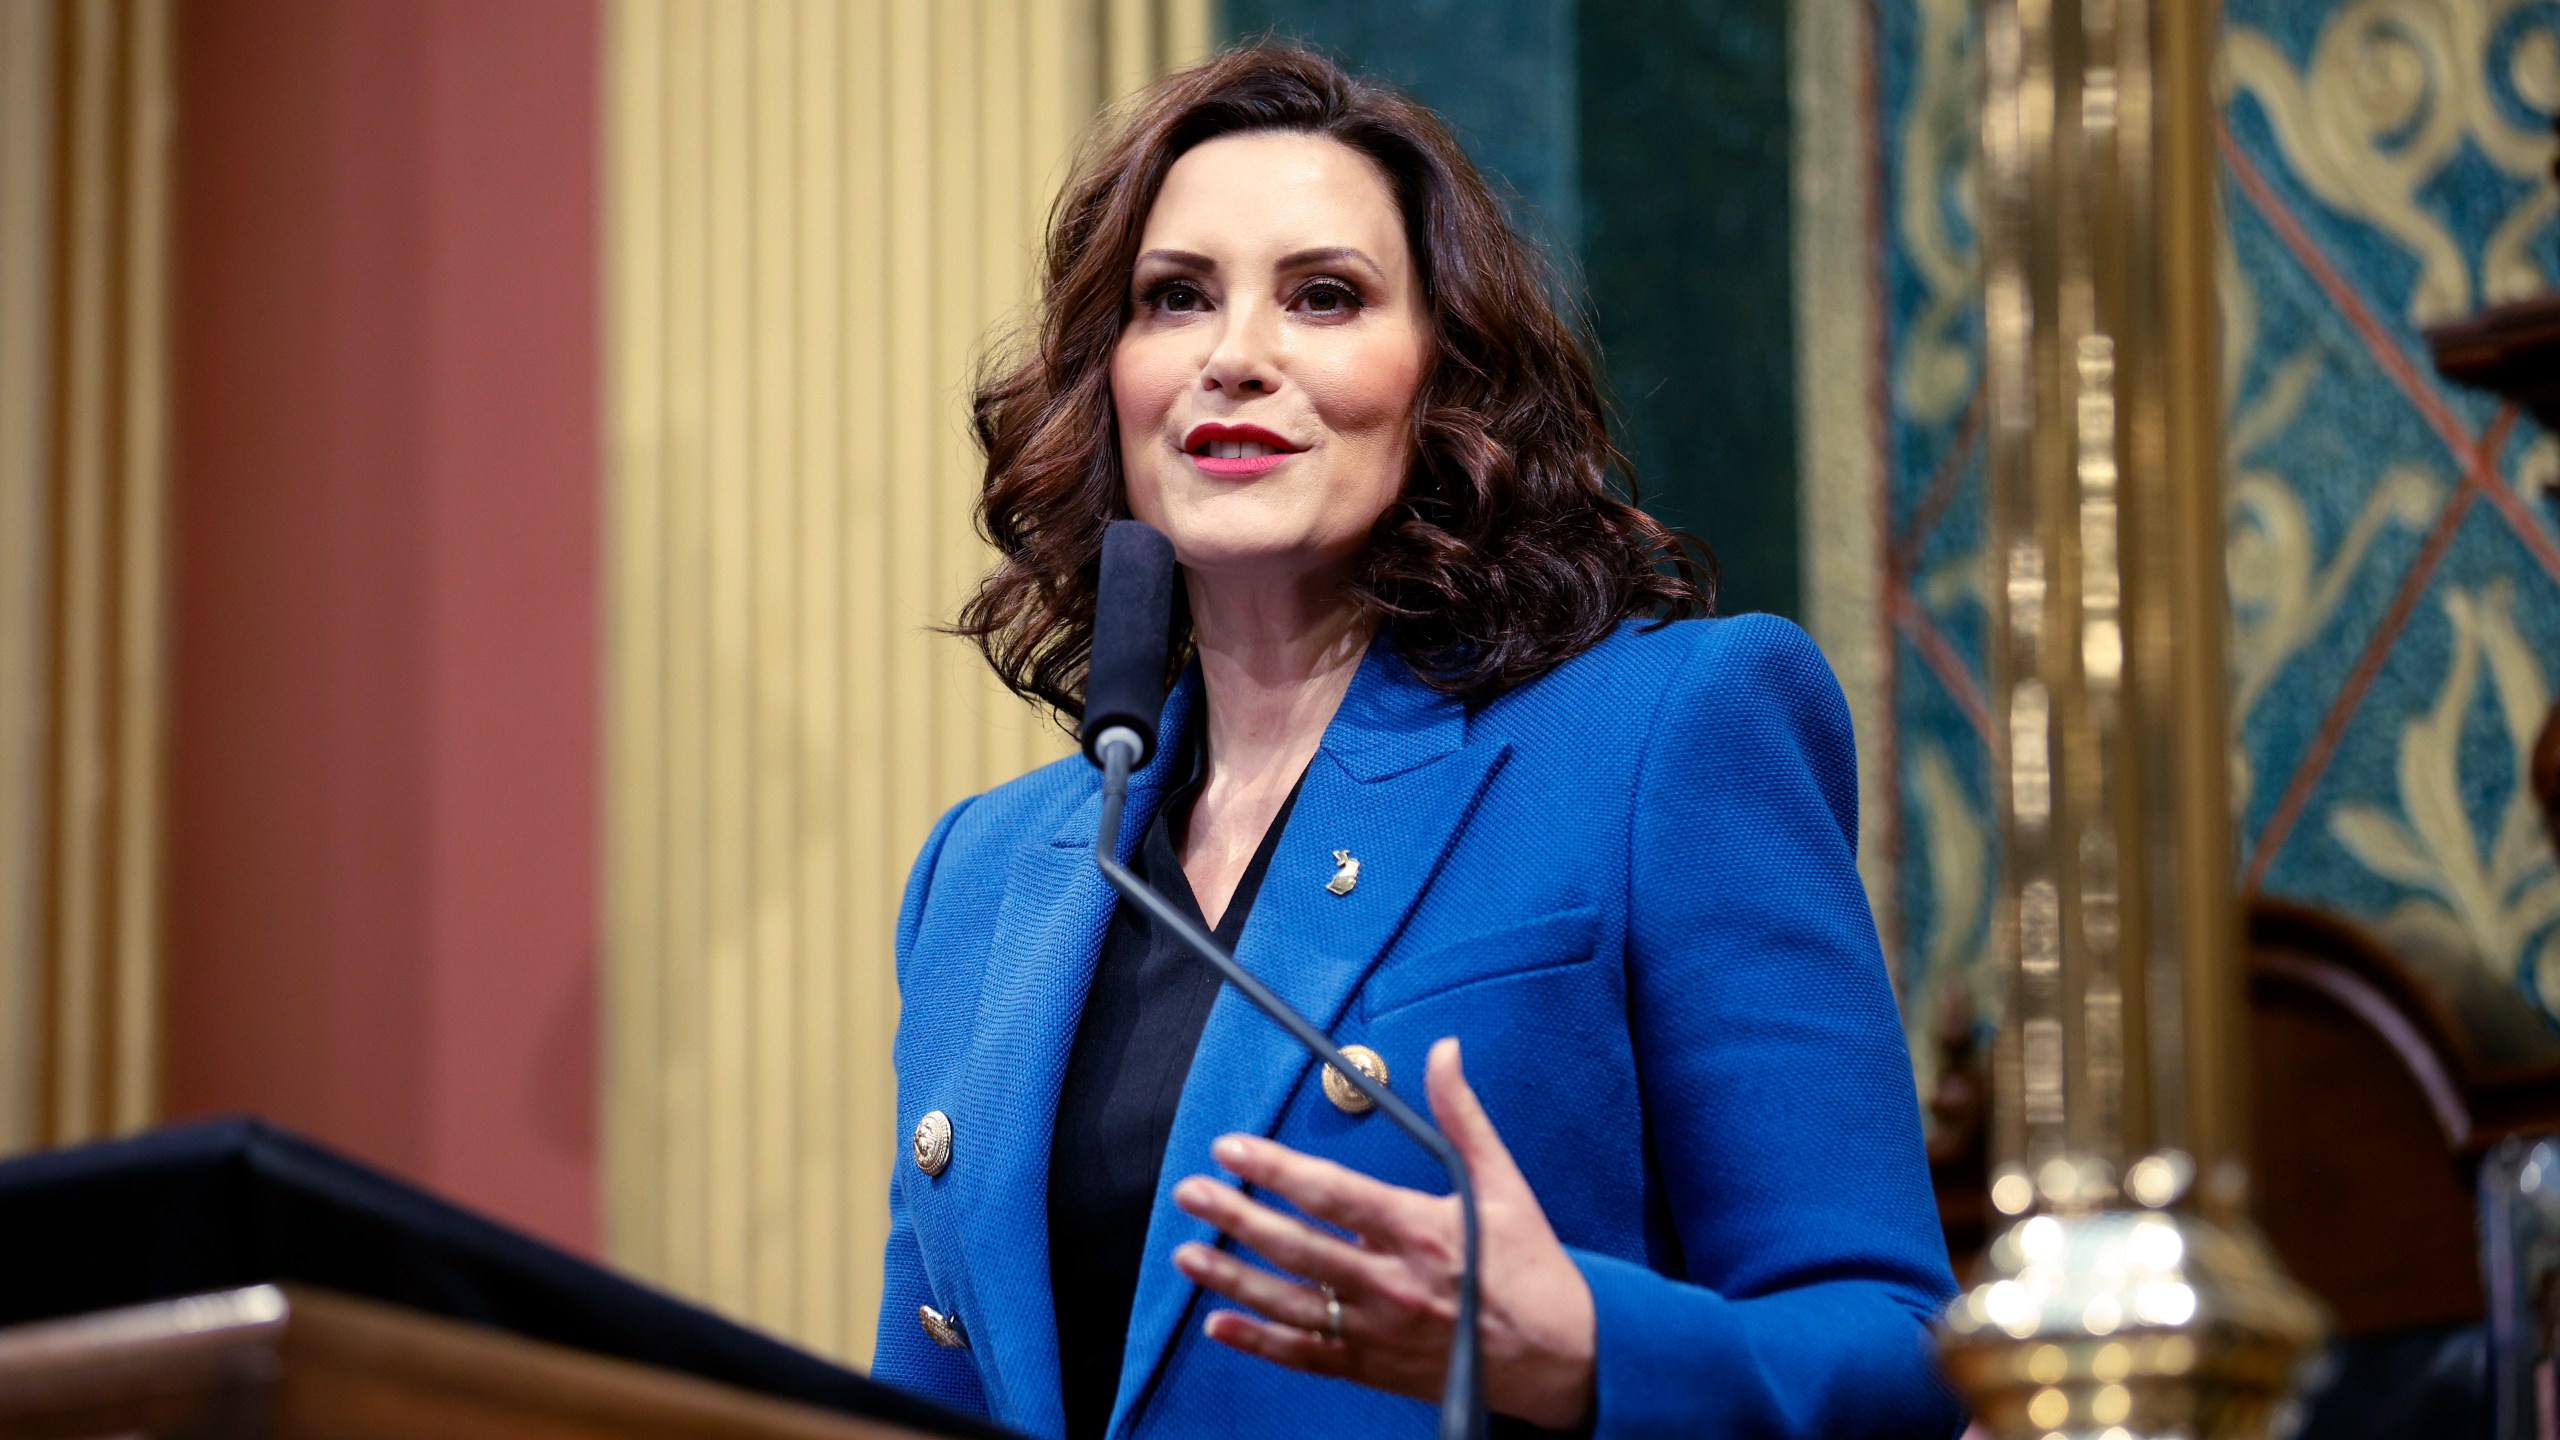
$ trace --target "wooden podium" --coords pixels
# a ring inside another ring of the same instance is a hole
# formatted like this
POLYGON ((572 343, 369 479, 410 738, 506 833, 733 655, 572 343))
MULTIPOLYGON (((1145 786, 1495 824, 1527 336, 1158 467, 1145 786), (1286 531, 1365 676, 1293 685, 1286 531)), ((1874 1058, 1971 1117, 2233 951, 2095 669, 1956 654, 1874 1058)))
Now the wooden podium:
POLYGON ((0 1329, 0 1440, 580 1440, 909 1440, 925 1433, 376 1302, 294 1284, 254 1286, 0 1329))
POLYGON ((0 1436, 75 1440, 400 1440, 459 1437, 517 1440, 937 1437, 1018 1440, 1011 1432, 796 1348, 587 1258, 565 1252, 252 1117, 229 1117, 0 1160, 0 1436))

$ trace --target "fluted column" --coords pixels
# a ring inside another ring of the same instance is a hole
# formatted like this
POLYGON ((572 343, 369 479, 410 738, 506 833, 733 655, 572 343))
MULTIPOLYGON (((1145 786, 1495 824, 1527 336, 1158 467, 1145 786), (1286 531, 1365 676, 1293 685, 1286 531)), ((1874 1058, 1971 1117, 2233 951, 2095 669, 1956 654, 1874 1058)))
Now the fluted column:
POLYGON ((164 672, 170 21, 168 0, 22 0, 0 8, 0 1152, 138 1129, 156 1114, 164 672))

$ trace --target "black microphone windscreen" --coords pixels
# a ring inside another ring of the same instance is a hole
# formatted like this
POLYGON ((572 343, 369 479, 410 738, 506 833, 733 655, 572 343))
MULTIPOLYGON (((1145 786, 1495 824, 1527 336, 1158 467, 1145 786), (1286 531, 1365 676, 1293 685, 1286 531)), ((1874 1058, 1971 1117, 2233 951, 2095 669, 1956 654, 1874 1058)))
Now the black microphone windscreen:
POLYGON ((1137 764, 1143 766, 1154 755, 1165 688, 1176 560, 1169 539, 1145 522, 1125 520, 1111 524, 1104 535, 1085 703, 1078 736, 1088 758, 1101 763, 1094 750, 1099 737, 1114 727, 1128 727, 1140 737, 1142 750, 1137 764))

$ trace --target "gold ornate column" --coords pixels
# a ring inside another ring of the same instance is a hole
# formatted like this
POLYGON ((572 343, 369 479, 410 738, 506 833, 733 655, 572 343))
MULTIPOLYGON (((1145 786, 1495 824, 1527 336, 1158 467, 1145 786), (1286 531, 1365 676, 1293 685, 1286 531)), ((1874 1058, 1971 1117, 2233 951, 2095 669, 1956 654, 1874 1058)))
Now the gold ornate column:
POLYGON ((609 478, 607 1219, 611 1254, 640 1273, 828 1353, 865 1361, 871 1348, 889 1171, 899 1152, 888 1047, 895 1020, 893 925, 908 861, 941 809, 1065 751, 1061 736, 995 684, 968 645, 935 634, 989 559, 969 520, 977 478, 962 402, 973 360, 1029 297, 1038 230, 1074 139, 1105 99, 1207 51, 1207 0, 614 0, 608 11, 609 478))
POLYGON ((165 443, 170 12, 166 0, 18 0, 0 8, 0 1152, 140 1128, 155 1114, 163 713, 165 443))
POLYGON ((1996 1066, 1994 1204, 2014 1218, 1946 1319, 1949 1371, 1994 1436, 2263 1435, 2319 1319, 2244 1222, 2238 912, 2233 900, 2225 716, 2223 550, 2208 83, 2211 7, 2193 0, 1990 0, 1980 9, 1986 84, 1981 133, 1995 713, 2001 718, 2002 865, 1996 933, 2009 983, 1996 1066))

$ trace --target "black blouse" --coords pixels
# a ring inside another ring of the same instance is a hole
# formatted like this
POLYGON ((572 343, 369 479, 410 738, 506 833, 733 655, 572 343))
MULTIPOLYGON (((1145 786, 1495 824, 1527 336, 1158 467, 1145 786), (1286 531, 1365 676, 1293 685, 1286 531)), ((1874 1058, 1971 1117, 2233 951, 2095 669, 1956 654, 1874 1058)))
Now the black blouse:
MULTIPOLYGON (((1221 981, 1218 972, 1123 900, 1112 917, 1068 1062, 1056 1116, 1048 1195, 1051 1279, 1068 1440, 1104 1436, 1115 1396, 1150 1213, 1179 1097, 1221 981)), ((1180 863, 1177 838, 1205 775, 1202 751, 1195 742, 1185 749, 1186 780, 1160 806, 1130 865, 1193 923, 1206 924, 1180 863)), ((1298 793, 1294 786, 1265 833, 1212 935, 1233 951, 1298 793)))

